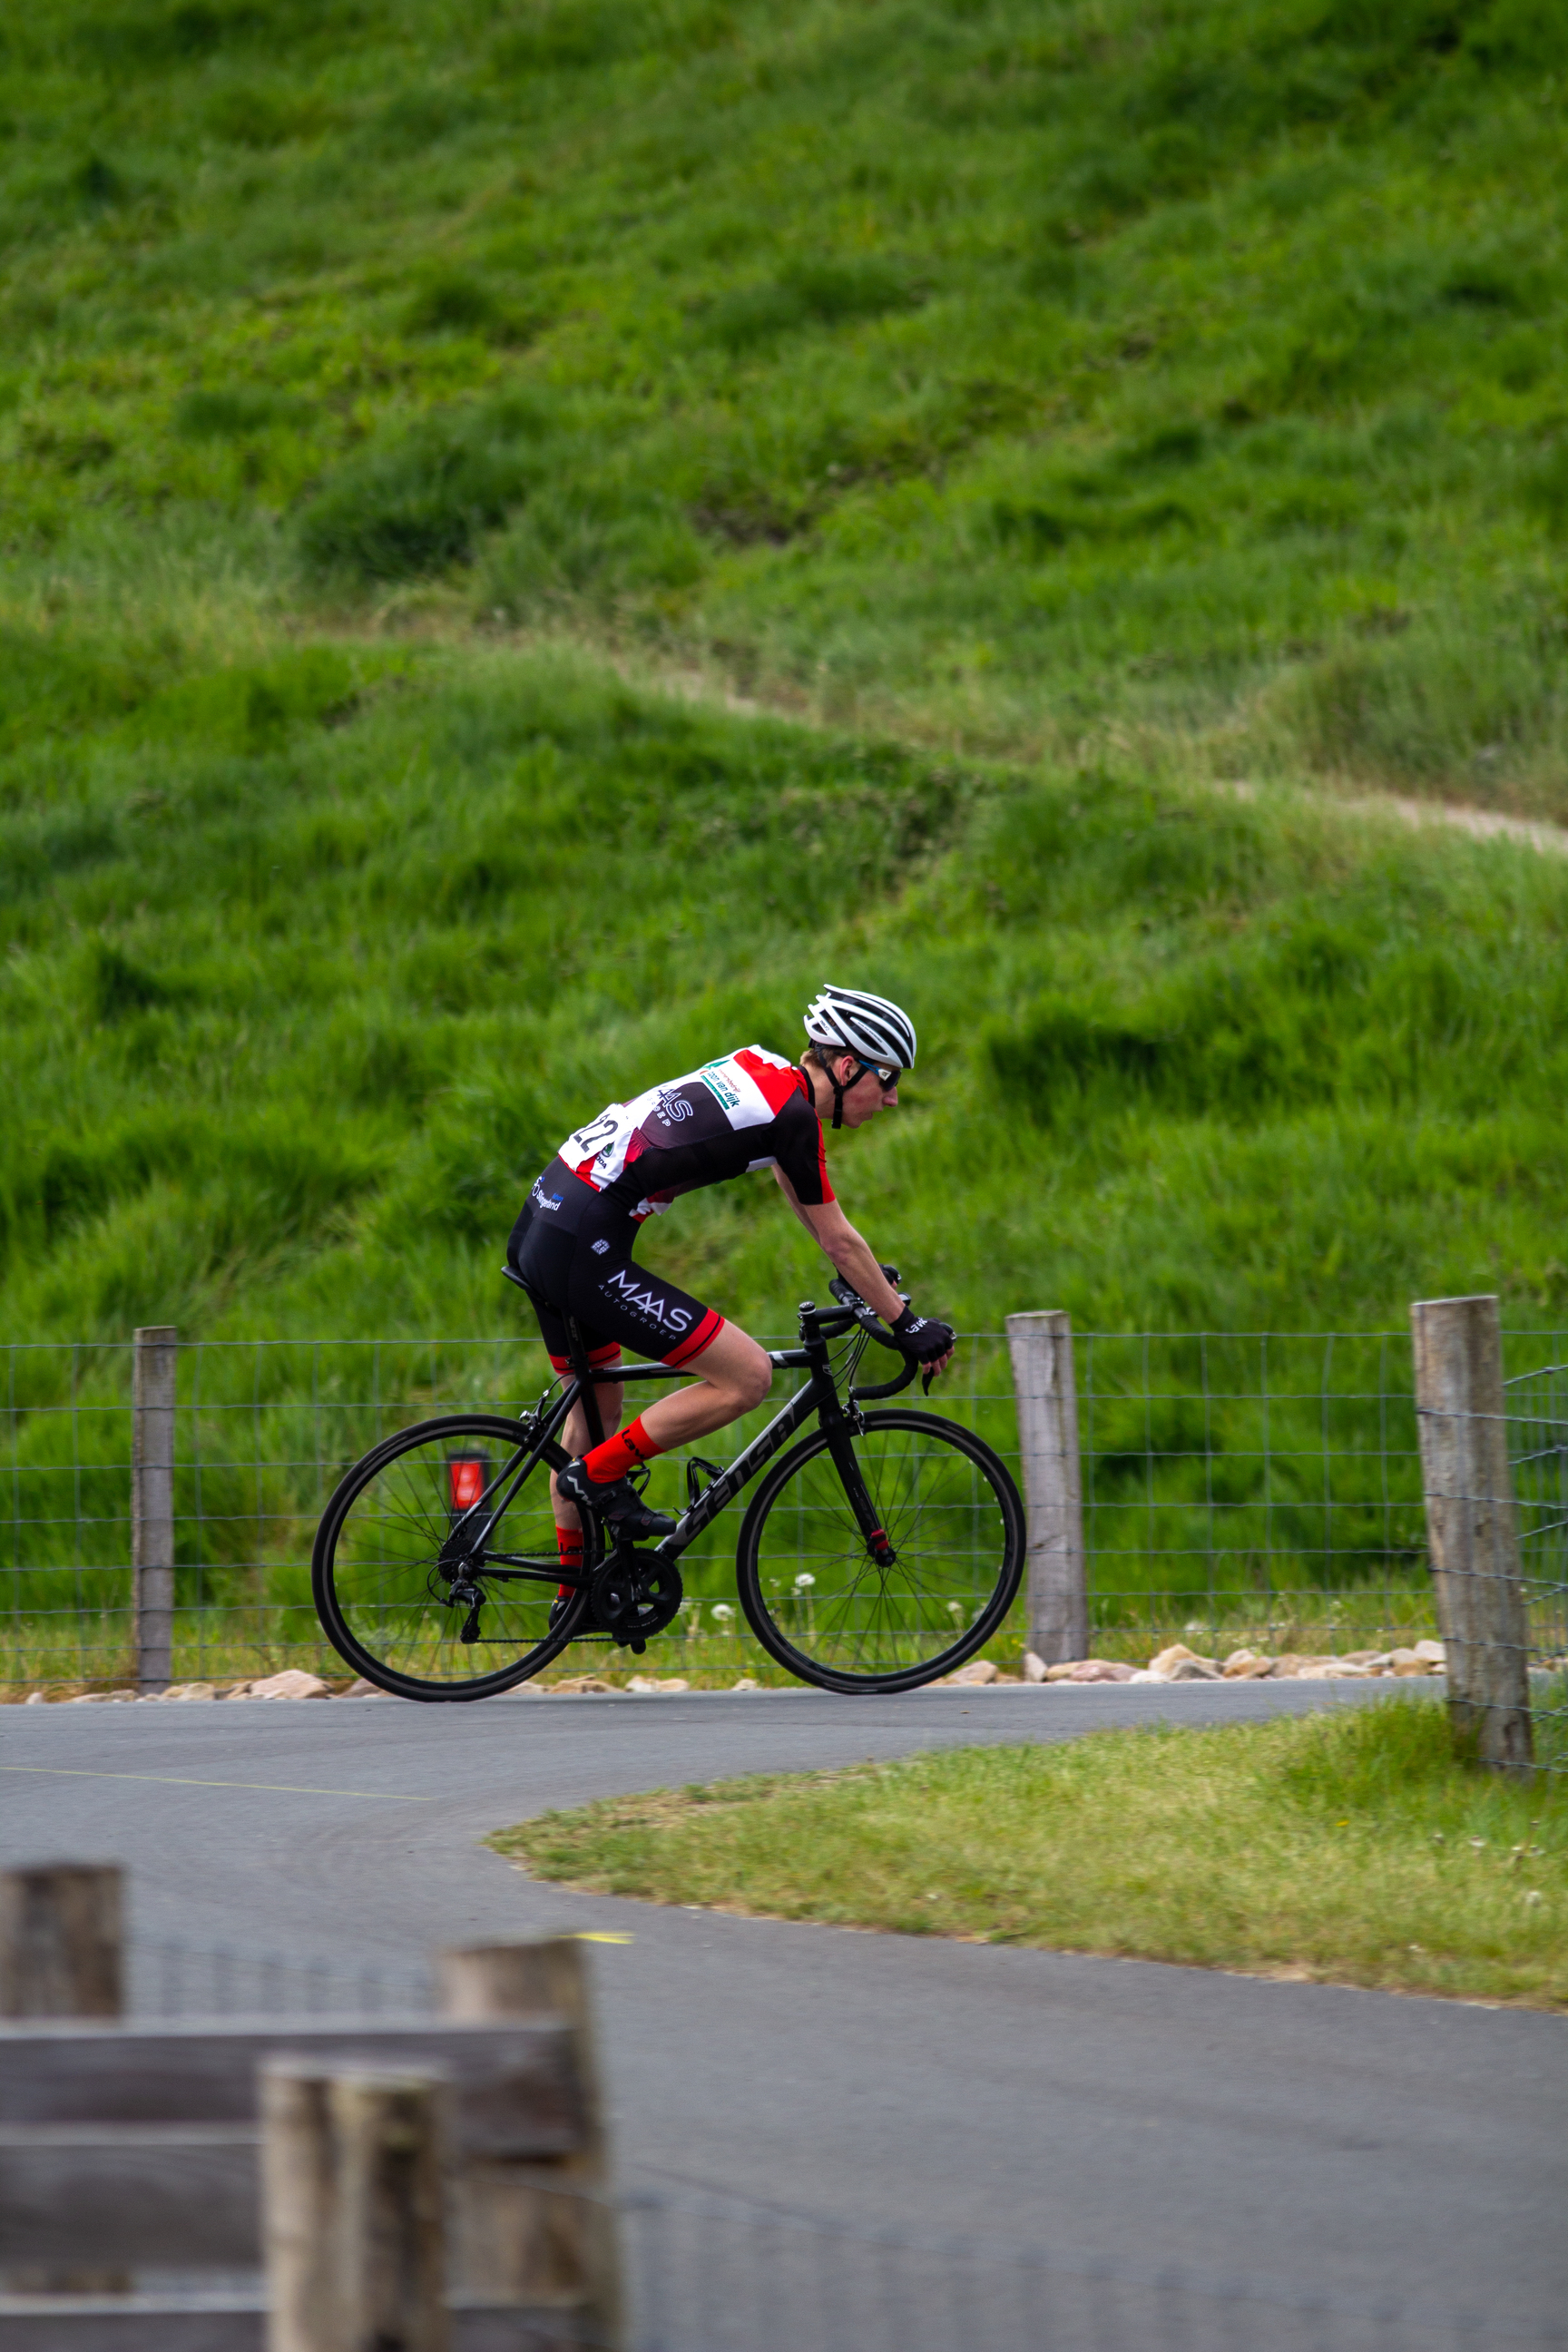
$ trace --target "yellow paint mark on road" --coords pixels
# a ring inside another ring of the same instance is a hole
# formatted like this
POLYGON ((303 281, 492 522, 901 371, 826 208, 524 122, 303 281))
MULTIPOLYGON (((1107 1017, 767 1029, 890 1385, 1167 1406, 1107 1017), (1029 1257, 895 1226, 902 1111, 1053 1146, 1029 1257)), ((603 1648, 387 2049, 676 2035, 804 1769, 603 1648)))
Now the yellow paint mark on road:
POLYGON ((616 1945, 629 1945, 635 1939, 631 1934, 592 1931, 577 1931, 574 1939, 616 1945))
POLYGON ((0 1771, 47 1777, 75 1777, 188 1786, 258 1790, 265 1792, 313 1794, 405 1802, 437 1802, 437 1797, 379 1791, 362 1791, 285 1784, 267 1784, 175 1776, 91 1770, 80 1769, 0 1765, 0 1771))

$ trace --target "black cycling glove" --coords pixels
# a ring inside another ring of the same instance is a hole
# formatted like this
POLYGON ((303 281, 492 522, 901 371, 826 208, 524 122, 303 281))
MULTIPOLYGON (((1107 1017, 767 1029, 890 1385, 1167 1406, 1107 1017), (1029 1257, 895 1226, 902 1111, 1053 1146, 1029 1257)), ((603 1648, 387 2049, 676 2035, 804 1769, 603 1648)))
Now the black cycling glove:
POLYGON ((952 1326, 938 1319, 916 1316, 911 1308, 907 1307, 890 1328, 893 1338, 904 1352, 923 1364, 946 1355, 954 1345, 955 1334, 952 1326))

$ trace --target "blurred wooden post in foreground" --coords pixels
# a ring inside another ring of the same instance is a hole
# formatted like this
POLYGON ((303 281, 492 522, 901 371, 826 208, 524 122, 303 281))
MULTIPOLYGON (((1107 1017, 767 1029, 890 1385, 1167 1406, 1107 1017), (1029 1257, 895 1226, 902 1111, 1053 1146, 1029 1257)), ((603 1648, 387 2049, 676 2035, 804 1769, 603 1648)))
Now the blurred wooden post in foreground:
POLYGON ((1063 1310, 1011 1314, 1005 1321, 1015 1386, 1027 1519, 1027 1646, 1048 1665, 1081 1659, 1089 1654, 1087 1568, 1083 1530, 1077 1396, 1070 1316, 1063 1310))
POLYGON ((1523 1779, 1533 1772, 1529 1679, 1529 1638, 1507 1439, 1500 1305, 1494 1295, 1414 1303, 1412 1307, 1416 1402, 1427 1528, 1439 1633, 1444 1643, 1449 1715, 1454 1732, 1491 1769, 1523 1779))
POLYGON ((580 2310, 595 2343, 620 2344, 623 2307, 615 2214, 607 2200, 606 2159, 586 1962, 582 1941, 571 1936, 523 1943, 448 1949, 437 1956, 438 2012, 447 2023, 492 2023, 542 2013, 562 2017, 572 2030, 582 2105, 582 2137, 572 2151, 551 2162, 491 2159, 468 2166, 453 2265, 467 2293, 509 2302, 564 2303, 580 2310))
POLYGON ((263 2226, 268 2291, 267 2352, 447 2352, 450 2332, 445 2290, 442 2080, 436 2074, 324 2068, 305 2059, 277 2058, 261 2071, 263 2226))
POLYGON ((133 1580, 133 1613, 137 1681, 141 1691, 163 1690, 171 1681, 174 1598, 174 1478, 177 1340, 176 1327, 142 1327, 135 1330, 132 1371, 132 1550, 133 1580))
MULTIPOLYGON (((122 1871, 119 1865, 64 1863, 12 1868, 0 1873, 0 2017, 16 2020, 121 2018, 123 2010, 122 1871)), ((129 2288, 129 2275, 111 2270, 63 2270, 32 2265, 9 2269, 3 2283, 12 2292, 114 2294, 129 2288)))
POLYGON ((0 2016, 15 2019, 65 2018, 117 2018, 122 2014, 122 1872, 116 1864, 53 1864, 0 1871, 0 2016))

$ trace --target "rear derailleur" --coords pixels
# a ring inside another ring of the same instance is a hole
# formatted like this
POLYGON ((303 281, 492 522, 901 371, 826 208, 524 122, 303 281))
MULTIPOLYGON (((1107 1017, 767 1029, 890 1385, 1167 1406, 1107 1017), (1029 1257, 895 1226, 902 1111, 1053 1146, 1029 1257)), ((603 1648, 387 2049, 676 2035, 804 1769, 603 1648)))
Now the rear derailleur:
POLYGON ((458 1576, 452 1580, 444 1598, 444 1605, 463 1610, 466 1615, 457 1639, 463 1644, 474 1644, 479 1638, 480 1612, 487 1596, 481 1585, 464 1576, 458 1576))

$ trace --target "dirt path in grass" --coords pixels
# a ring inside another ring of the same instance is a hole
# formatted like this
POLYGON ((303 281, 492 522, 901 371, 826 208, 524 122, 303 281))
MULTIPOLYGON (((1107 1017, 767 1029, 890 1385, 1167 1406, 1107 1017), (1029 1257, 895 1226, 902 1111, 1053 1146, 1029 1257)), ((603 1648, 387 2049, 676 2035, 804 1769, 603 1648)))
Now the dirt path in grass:
MULTIPOLYGON (((574 653, 612 668, 630 688, 752 719, 777 719, 825 733, 864 731, 894 738, 928 750, 939 748, 938 737, 887 711, 858 720, 833 721, 804 695, 761 697, 743 694, 721 679, 690 666, 659 663, 584 635, 545 633, 519 641, 574 653)), ((1508 841, 1554 856, 1568 856, 1568 824, 1520 817, 1458 800, 1426 799, 1383 790, 1367 792, 1348 782, 1342 789, 1329 785, 1298 787, 1315 803, 1354 817, 1394 820, 1411 828, 1447 827, 1481 841, 1508 841)), ((1270 788, 1247 779, 1208 779, 1208 790, 1250 802, 1268 798, 1270 788)), ((985 756, 1027 760, 1036 755, 1023 748, 985 756)))
MULTIPOLYGON (((1466 803, 1416 799, 1390 793, 1342 794, 1321 789, 1314 797, 1350 814, 1373 818, 1392 817, 1417 830, 1437 825, 1456 829, 1479 840, 1508 840, 1552 856, 1568 856, 1568 829, 1542 821, 1527 820, 1466 803)), ((1266 789, 1241 779, 1218 784, 1214 789, 1249 802, 1264 797, 1266 789)))

